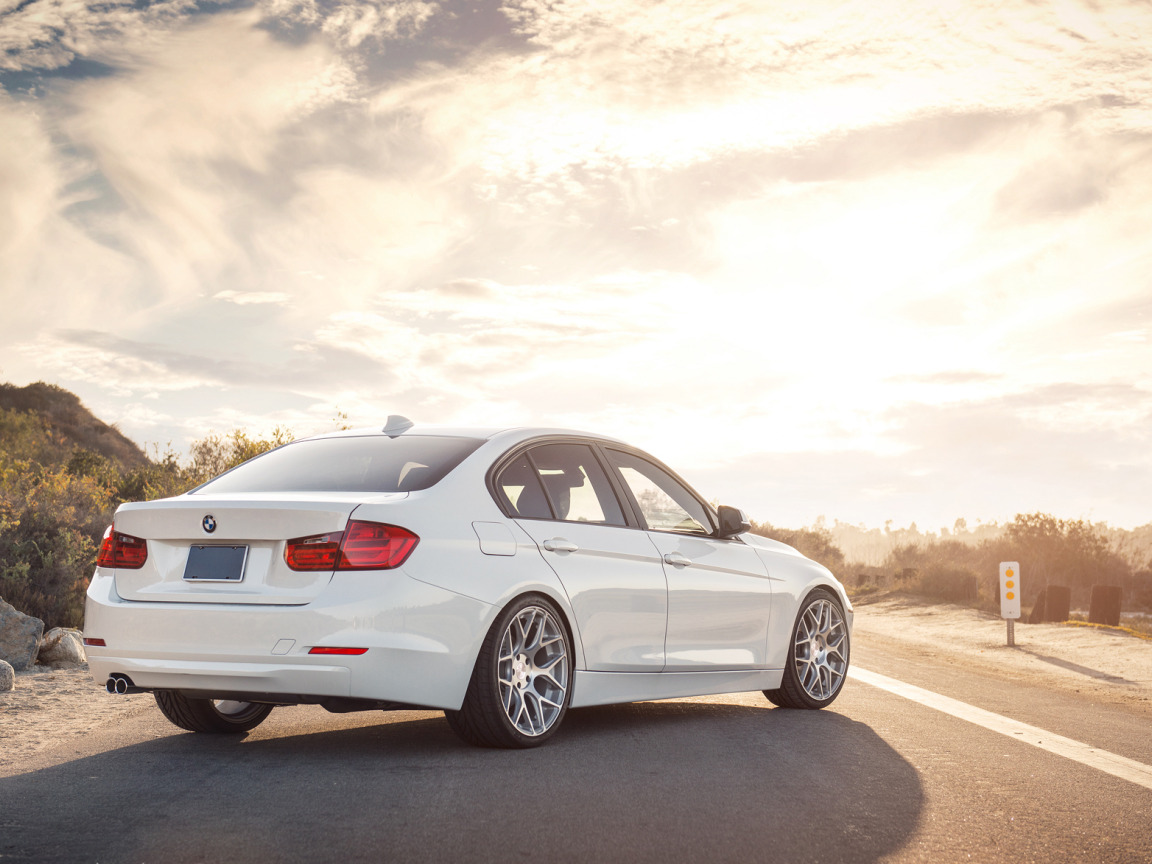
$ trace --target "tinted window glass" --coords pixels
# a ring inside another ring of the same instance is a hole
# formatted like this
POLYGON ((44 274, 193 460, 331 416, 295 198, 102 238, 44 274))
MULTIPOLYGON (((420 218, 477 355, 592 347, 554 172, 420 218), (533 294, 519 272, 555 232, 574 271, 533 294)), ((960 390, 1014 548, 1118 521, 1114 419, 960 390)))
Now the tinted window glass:
POLYGON ((625 520, 609 481, 590 446, 575 444, 551 444, 537 447, 530 451, 530 456, 546 489, 558 520, 625 525, 625 520))
POLYGON ((382 435, 308 440, 296 442, 254 458, 197 489, 195 493, 332 492, 380 493, 418 491, 433 486, 483 443, 480 439, 431 436, 401 436, 393 439, 382 435))
POLYGON ((610 450, 609 457, 620 473, 637 501, 649 529, 708 535, 712 533, 712 523, 705 507, 689 490, 661 468, 646 460, 628 453, 610 450))
POLYGON ((537 474, 525 455, 523 455, 502 469, 496 481, 496 487, 506 506, 510 508, 513 516, 527 518, 551 519, 553 516, 537 474))

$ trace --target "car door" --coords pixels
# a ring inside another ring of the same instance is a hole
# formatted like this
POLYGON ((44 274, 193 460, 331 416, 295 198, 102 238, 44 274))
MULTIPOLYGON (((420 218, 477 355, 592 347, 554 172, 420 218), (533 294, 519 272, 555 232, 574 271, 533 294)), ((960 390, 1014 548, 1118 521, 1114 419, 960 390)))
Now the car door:
POLYGON ((767 666, 767 640, 772 598, 771 584, 765 565, 757 553, 738 538, 716 539, 712 513, 693 491, 655 461, 634 452, 605 447, 606 454, 644 520, 648 536, 660 554, 668 586, 668 624, 665 645, 665 671, 742 670, 767 666))
POLYGON ((502 506, 537 544, 567 591, 582 641, 587 668, 592 671, 661 671, 664 665, 664 645, 667 616, 667 584, 660 558, 645 532, 627 526, 624 512, 606 472, 591 445, 573 442, 540 444, 514 457, 495 473, 494 490, 502 506))

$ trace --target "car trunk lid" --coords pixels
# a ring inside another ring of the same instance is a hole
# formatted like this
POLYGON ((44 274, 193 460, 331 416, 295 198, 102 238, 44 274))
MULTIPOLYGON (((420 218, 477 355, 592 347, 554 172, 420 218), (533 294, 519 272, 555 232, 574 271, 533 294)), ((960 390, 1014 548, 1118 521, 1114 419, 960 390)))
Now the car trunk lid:
MULTIPOLYGON (((332 579, 332 571, 295 571, 288 567, 283 554, 287 540, 343 531, 353 511, 366 499, 363 495, 310 495, 296 497, 280 494, 275 500, 253 495, 187 496, 159 501, 123 505, 115 515, 115 530, 147 541, 147 559, 141 569, 114 568, 117 594, 125 600, 160 602, 303 605, 317 597, 332 579)), ((372 501, 407 497, 406 493, 374 496, 372 501)))

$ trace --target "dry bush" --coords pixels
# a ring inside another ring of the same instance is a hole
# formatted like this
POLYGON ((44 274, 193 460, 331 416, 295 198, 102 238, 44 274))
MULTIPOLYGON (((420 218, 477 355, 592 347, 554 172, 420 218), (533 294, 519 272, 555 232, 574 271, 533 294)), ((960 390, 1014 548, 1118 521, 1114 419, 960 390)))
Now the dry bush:
POLYGON ((791 529, 777 528, 766 522, 759 523, 752 521, 751 533, 785 543, 826 567, 835 574, 843 574, 845 570, 845 558, 843 553, 835 544, 828 530, 818 527, 806 529, 791 529))
POLYGON ((51 428, 43 417, 0 409, 0 596, 18 609, 44 621, 46 626, 78 627, 82 624, 84 596, 104 530, 112 521, 115 507, 124 501, 147 500, 180 494, 241 462, 292 439, 289 431, 279 429, 267 440, 237 430, 227 436, 211 435, 193 445, 193 460, 185 465, 170 449, 163 455, 126 469, 105 454, 73 445, 51 428))

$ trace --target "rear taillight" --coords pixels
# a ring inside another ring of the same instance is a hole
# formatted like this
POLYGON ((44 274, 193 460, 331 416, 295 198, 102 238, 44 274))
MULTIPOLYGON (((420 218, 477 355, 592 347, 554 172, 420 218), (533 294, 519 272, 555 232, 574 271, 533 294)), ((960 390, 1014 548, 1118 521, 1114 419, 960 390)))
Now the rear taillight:
POLYGON ((340 543, 344 532, 337 532, 328 534, 296 539, 287 541, 285 552, 285 559, 290 569, 300 571, 311 571, 334 570, 339 559, 340 543))
POLYGON ((147 545, 144 539, 138 538, 116 531, 113 525, 108 527, 103 537, 97 560, 97 566, 110 568, 137 569, 141 568, 147 560, 147 545))
POLYGON ((405 529, 395 526, 369 522, 353 521, 348 524, 341 546, 340 570, 365 569, 389 569, 401 565, 416 546, 419 537, 405 529))
POLYGON ((285 560, 291 570, 335 570, 339 571, 389 569, 401 566, 419 542, 417 535, 398 526, 362 521, 349 521, 345 531, 288 540, 285 549, 285 560))

